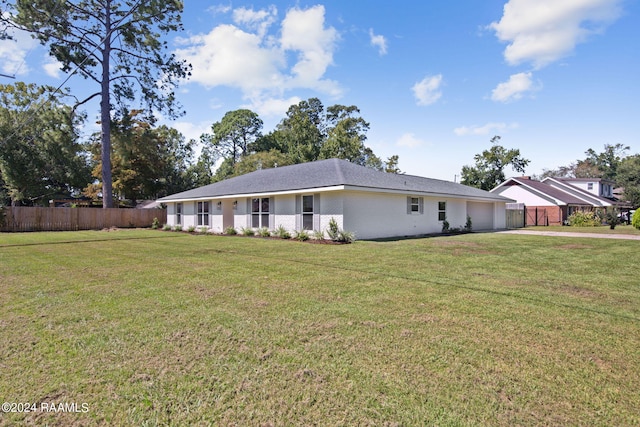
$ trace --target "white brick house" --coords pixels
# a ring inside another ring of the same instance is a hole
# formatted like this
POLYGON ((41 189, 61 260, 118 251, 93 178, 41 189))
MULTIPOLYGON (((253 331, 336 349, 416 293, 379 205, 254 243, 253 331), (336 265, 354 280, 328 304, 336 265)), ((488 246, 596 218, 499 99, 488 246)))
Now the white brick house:
POLYGON ((325 230, 333 217, 341 228, 355 233, 358 239, 367 239, 440 233, 445 217, 452 227, 464 227, 468 216, 472 219, 473 230, 489 230, 505 228, 505 204, 513 201, 499 195, 451 182, 401 174, 390 174, 359 166, 344 160, 331 159, 257 171, 159 199, 168 208, 167 221, 169 225, 204 227, 218 233, 231 226, 237 229, 266 227, 272 229, 282 226, 291 232, 302 230, 325 230))

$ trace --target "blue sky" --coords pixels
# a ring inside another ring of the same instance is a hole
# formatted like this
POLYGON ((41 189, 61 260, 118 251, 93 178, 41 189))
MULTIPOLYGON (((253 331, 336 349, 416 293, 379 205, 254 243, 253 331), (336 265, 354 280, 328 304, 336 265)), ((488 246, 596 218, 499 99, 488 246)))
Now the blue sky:
MULTIPOLYGON (((179 99, 188 113, 171 124, 189 138, 196 138, 232 109, 248 108, 258 113, 265 123, 265 133, 273 129, 291 104, 316 96, 327 106, 335 104, 356 105, 371 126, 366 143, 382 158, 398 153, 400 169, 407 173, 449 180, 458 179, 463 165, 473 163, 473 156, 490 147, 490 137, 500 134, 502 146, 519 149, 531 162, 525 173, 535 174, 582 158, 589 147, 601 152, 605 144, 620 143, 631 146, 630 154, 638 153, 640 82, 640 4, 630 0, 499 0, 443 2, 403 1, 391 2, 313 2, 299 1, 210 2, 186 1, 183 17, 185 32, 168 37, 173 52, 193 63, 193 77, 178 88, 179 99)), ((23 36, 18 43, 0 42, 0 73, 16 75, 16 79, 57 86, 67 78, 47 56, 45 50, 23 36)), ((64 85, 80 90, 87 83, 75 75, 64 85)), ((86 108, 90 116, 97 115, 97 105, 86 108)))

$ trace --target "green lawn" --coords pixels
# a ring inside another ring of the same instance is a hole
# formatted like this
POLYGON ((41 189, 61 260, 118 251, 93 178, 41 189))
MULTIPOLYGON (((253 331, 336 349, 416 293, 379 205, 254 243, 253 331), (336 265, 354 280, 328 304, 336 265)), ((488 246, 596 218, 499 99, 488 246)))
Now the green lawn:
POLYGON ((523 230, 549 231, 556 232, 573 232, 586 233, 609 234, 621 234, 640 235, 640 231, 632 226, 624 224, 625 225, 617 225, 613 231, 608 225, 593 227, 584 227, 562 226, 528 226, 523 230))
POLYGON ((556 425, 629 426, 640 425, 640 295, 638 242, 604 239, 482 234, 382 242, 359 242, 349 245, 321 245, 270 239, 196 235, 146 230, 103 232, 0 234, 0 398, 4 402, 77 403, 79 413, 0 413, 0 425, 28 424, 45 425, 421 425, 556 425))

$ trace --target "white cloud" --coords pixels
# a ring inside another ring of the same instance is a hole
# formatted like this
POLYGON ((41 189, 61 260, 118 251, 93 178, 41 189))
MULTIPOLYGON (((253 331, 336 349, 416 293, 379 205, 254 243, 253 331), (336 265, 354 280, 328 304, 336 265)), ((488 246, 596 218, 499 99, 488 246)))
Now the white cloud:
POLYGON ((505 60, 512 66, 525 62, 530 62, 538 69, 572 53, 577 44, 585 41, 590 35, 602 32, 605 27, 617 19, 620 15, 622 0, 509 0, 504 7, 504 12, 500 21, 491 23, 488 27, 495 31, 498 39, 509 44, 504 51, 505 60))
POLYGON ((244 108, 248 108, 257 113, 262 117, 283 117, 291 106, 297 104, 303 100, 296 96, 287 99, 273 98, 252 100, 254 101, 249 105, 244 106, 244 108))
POLYGON ((436 102, 442 95, 440 88, 442 84, 443 76, 441 74, 433 76, 427 76, 422 80, 413 86, 412 90, 417 101, 417 104, 421 106, 430 105, 436 102))
POLYGON ((454 129, 454 133, 459 136, 478 135, 487 135, 499 133, 502 133, 511 129, 515 129, 519 126, 517 123, 513 123, 509 124, 503 123, 491 122, 481 126, 470 126, 472 127, 465 126, 454 129))
POLYGON ((181 121, 177 121, 175 122, 171 122, 170 126, 174 128, 180 132, 185 138, 188 141, 192 139, 196 141, 200 141, 200 136, 204 133, 211 133, 211 121, 196 123, 181 121))
POLYGON ((3 74, 14 76, 15 75, 26 75, 30 70, 25 61, 28 53, 39 43, 36 40, 32 39, 27 32, 16 30, 13 34, 14 40, 0 40, 0 61, 1 67, 0 69, 3 74))
POLYGON ((276 22, 277 16, 277 10, 275 6, 271 5, 267 10, 254 11, 253 9, 240 8, 233 11, 233 19, 236 24, 241 25, 245 25, 249 28, 258 32, 258 36, 263 39, 269 27, 276 22))
POLYGON ((287 15, 282 23, 281 47, 285 50, 290 50, 298 52, 298 62, 293 66, 292 71, 295 76, 293 85, 316 89, 336 95, 339 90, 333 82, 321 79, 329 65, 333 64, 333 55, 338 39, 338 33, 333 27, 325 28, 324 23, 324 7, 320 5, 304 10, 295 8, 288 11, 287 15))
POLYGON ((372 28, 369 31, 370 41, 371 45, 378 48, 379 55, 384 56, 387 52, 387 41, 385 37, 381 35, 375 35, 372 28))
POLYGON ((419 146, 424 145, 424 141, 423 141, 418 138, 412 133, 405 133, 396 141, 396 145, 401 147, 414 148, 419 146))
POLYGON ((60 77, 61 73, 62 63, 52 57, 48 56, 43 64, 43 69, 45 70, 46 74, 56 79, 60 77))
POLYGON ((191 63, 193 67, 191 81, 207 87, 228 86, 240 89, 245 99, 256 105, 269 106, 284 102, 283 95, 287 90, 312 89, 336 97, 342 95, 342 89, 338 83, 324 77, 329 66, 333 64, 333 56, 339 37, 335 28, 326 26, 324 17, 325 11, 323 6, 315 6, 307 9, 293 8, 289 10, 280 25, 278 35, 269 34, 277 19, 277 10, 272 6, 267 9, 257 11, 244 8, 235 9, 232 13, 235 25, 228 24, 218 25, 207 34, 200 34, 178 41, 183 47, 175 51, 178 57, 191 63))
POLYGON ((520 99, 525 93, 537 91, 541 89, 541 84, 535 85, 533 84, 531 71, 526 73, 520 73, 511 75, 508 81, 499 84, 492 92, 491 100, 499 102, 507 102, 520 99))

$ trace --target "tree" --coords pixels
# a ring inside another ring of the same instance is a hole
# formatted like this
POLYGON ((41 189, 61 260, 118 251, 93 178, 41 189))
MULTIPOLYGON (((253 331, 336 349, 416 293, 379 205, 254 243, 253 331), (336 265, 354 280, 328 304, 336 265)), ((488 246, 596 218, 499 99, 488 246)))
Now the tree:
POLYGON ((76 107, 96 97, 100 98, 100 105, 103 207, 113 207, 111 164, 111 125, 112 97, 116 104, 121 107, 138 98, 146 107, 150 115, 153 109, 168 113, 169 118, 178 116, 173 89, 178 79, 185 78, 191 67, 166 53, 167 43, 160 40, 162 34, 182 29, 181 14, 183 7, 182 1, 96 0, 82 0, 78 2, 46 0, 0 0, 3 10, 11 12, 0 15, 4 25, 28 31, 44 45, 48 45, 50 54, 60 62, 64 72, 75 71, 97 84, 100 90, 77 102, 76 107))
POLYGON ((286 117, 278 125, 272 137, 276 144, 282 152, 288 155, 291 159, 293 163, 303 163, 317 160, 323 143, 326 137, 324 121, 324 106, 318 98, 310 98, 310 99, 291 106, 286 113, 286 117))
POLYGON ((212 126, 213 135, 206 134, 201 137, 204 143, 211 146, 220 156, 231 159, 231 163, 234 164, 239 161, 240 157, 248 152, 249 146, 261 137, 261 131, 263 122, 256 113, 247 109, 240 109, 233 111, 227 112, 220 122, 216 122, 212 126))
POLYGON ((275 149, 267 152, 263 152, 253 153, 243 157, 241 160, 234 165, 233 176, 243 175, 258 170, 286 166, 292 164, 289 157, 275 149))
POLYGON ((324 159, 335 158, 344 159, 359 164, 364 165, 366 158, 364 154, 366 136, 366 132, 370 125, 361 117, 355 115, 361 112, 356 106, 335 105, 327 108, 326 120, 329 125, 326 139, 321 146, 319 153, 319 159, 324 159))
POLYGON ((400 174, 402 173, 400 169, 398 167, 399 160, 399 156, 398 155, 394 155, 390 157, 389 157, 385 163, 385 172, 389 173, 400 174))
MULTIPOLYGON (((114 185, 114 192, 119 198, 132 201, 153 199, 192 188, 193 184, 188 167, 193 155, 192 141, 186 142, 184 136, 174 129, 165 126, 155 127, 141 116, 142 112, 134 110, 112 124, 112 165, 114 185)), ((94 147, 95 165, 93 175, 100 179, 102 166, 99 155, 100 151, 99 142, 94 147)), ((86 194, 94 197, 102 185, 91 184, 87 189, 86 194)))
POLYGON ((620 186, 624 187, 624 199, 636 208, 640 208, 640 154, 635 155, 624 158, 617 169, 616 181, 620 186))
POLYGON ((75 195, 89 182, 90 176, 85 149, 78 141, 77 129, 83 121, 83 117, 73 113, 71 109, 62 102, 63 94, 57 93, 55 88, 19 82, 14 85, 0 85, 0 178, 4 191, 14 205, 23 204, 31 205, 40 201, 48 202, 49 198, 75 195))
POLYGON ((522 157, 518 149, 507 149, 496 143, 502 138, 499 136, 494 136, 491 140, 493 145, 489 150, 485 150, 480 154, 474 155, 475 167, 469 166, 464 166, 462 170, 461 179, 461 183, 467 185, 488 191, 505 181, 505 168, 510 165, 513 170, 517 172, 524 173, 526 167, 531 161, 522 157))
POLYGON ((626 151, 630 149, 630 147, 619 143, 614 145, 605 144, 603 153, 596 153, 593 149, 589 149, 584 153, 588 156, 585 161, 596 167, 599 173, 598 177, 615 181, 617 176, 617 170, 622 161, 625 156, 626 151))
POLYGON ((549 170, 545 169, 541 178, 552 177, 583 178, 602 178, 616 181, 617 170, 625 156, 625 152, 631 148, 620 144, 611 145, 605 144, 603 153, 597 153, 591 148, 586 151, 586 158, 572 163, 567 166, 561 166, 555 169, 549 170))

